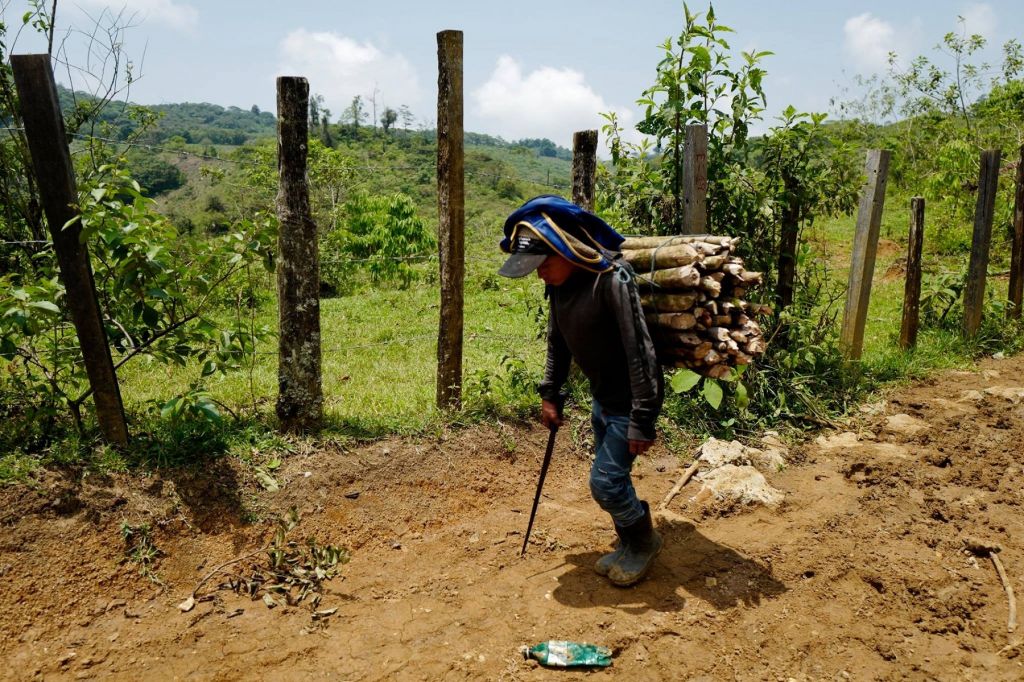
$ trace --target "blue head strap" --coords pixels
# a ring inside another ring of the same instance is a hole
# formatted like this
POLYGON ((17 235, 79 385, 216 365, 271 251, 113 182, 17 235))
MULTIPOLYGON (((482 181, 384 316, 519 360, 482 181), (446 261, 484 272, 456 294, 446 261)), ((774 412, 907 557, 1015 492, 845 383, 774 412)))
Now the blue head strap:
POLYGON ((569 201, 554 195, 542 195, 528 201, 508 217, 504 225, 504 238, 500 244, 501 250, 508 253, 518 231, 525 229, 544 242, 557 253, 571 262, 587 270, 598 273, 605 272, 613 267, 607 252, 617 252, 624 239, 621 235, 601 219, 569 201))

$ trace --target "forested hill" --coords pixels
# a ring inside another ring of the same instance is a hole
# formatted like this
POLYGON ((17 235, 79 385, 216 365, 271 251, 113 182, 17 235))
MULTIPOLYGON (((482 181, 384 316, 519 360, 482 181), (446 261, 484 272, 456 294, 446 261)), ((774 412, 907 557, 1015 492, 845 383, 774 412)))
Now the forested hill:
MULTIPOLYGON (((138 127, 139 121, 147 111, 157 115, 140 141, 153 144, 226 145, 238 146, 274 136, 276 119, 272 112, 262 111, 255 104, 248 108, 233 106, 226 107, 208 103, 175 103, 155 105, 140 105, 115 101, 105 105, 98 119, 108 126, 113 136, 122 140, 138 127)), ((510 142, 501 138, 481 133, 466 132, 465 141, 469 146, 505 149, 519 147, 531 150, 539 157, 571 160, 571 151, 545 138, 529 138, 510 142)), ((367 123, 357 126, 340 122, 328 123, 326 136, 335 140, 356 138, 358 129, 375 130, 380 127, 367 123)), ((91 105, 95 100, 89 95, 58 86, 61 105, 65 112, 72 112, 77 105, 91 105)), ((401 132, 410 133, 414 132, 427 139, 435 139, 435 130, 419 128, 414 131, 408 129, 401 132)))

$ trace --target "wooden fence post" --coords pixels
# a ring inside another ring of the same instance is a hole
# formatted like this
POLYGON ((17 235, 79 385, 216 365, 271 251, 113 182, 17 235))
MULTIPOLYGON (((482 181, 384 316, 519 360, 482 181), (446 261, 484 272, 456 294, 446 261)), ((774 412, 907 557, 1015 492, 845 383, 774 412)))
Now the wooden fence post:
POLYGON ((321 427, 323 413, 319 280, 319 255, 317 227, 311 215, 307 177, 309 85, 303 77, 278 77, 277 82, 279 187, 276 201, 279 224, 277 278, 279 309, 279 355, 278 376, 279 388, 276 409, 283 430, 290 432, 315 432, 321 427))
POLYGON ((1024 145, 1022 145, 1015 175, 1015 197, 1013 219, 1013 238, 1010 273, 1009 293, 1008 298, 1012 304, 1008 313, 1011 319, 1017 319, 1021 317, 1022 294, 1024 294, 1024 145))
POLYGON ((707 173, 708 133, 706 124, 692 124, 687 126, 684 150, 684 166, 683 170, 684 182, 683 234, 700 234, 708 232, 707 199, 708 182, 707 173))
MULTIPOLYGON (((778 280, 776 290, 776 315, 792 304, 795 290, 797 253, 800 228, 800 204, 795 179, 789 174, 783 171, 783 181, 788 191, 789 199, 783 210, 780 231, 778 262, 778 280)), ((788 330, 781 328, 779 341, 784 345, 788 344, 788 330)))
POLYGON ((98 422, 104 439, 110 443, 127 445, 129 437, 121 396, 103 323, 87 247, 80 242, 81 224, 74 206, 78 203, 76 183, 49 54, 10 56, 33 167, 58 262, 61 279, 65 287, 67 304, 78 338, 94 400, 98 422))
POLYGON ((464 180, 463 87, 463 31, 447 30, 437 33, 438 56, 437 171, 438 193, 438 231, 441 298, 437 352, 438 360, 436 402, 440 409, 460 409, 461 399, 464 310, 464 180))
POLYGON ((978 189, 971 253, 964 295, 964 309, 963 332, 966 337, 973 337, 979 329, 983 313, 985 286, 987 274, 991 233, 998 182, 999 163, 1001 153, 999 149, 984 150, 981 155, 978 189))
POLYGON ((919 310, 922 272, 922 256, 925 208, 925 200, 921 197, 912 197, 911 202, 911 214, 908 244, 904 301, 899 344, 901 348, 908 349, 914 347, 916 343, 919 321, 919 310))
POLYGON ((859 360, 862 354, 864 332, 872 282, 880 225, 884 204, 890 155, 889 150, 868 150, 866 158, 866 182, 860 196, 844 315, 839 342, 848 360, 859 360))
POLYGON ((598 138, 598 130, 587 130, 574 133, 573 140, 572 183, 572 202, 589 211, 593 211, 596 175, 596 153, 598 138))

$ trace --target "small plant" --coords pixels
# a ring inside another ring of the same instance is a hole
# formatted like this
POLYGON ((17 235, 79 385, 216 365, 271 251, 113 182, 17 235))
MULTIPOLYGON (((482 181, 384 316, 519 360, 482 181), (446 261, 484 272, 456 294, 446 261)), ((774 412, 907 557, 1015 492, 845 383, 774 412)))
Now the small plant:
POLYGON ((948 315, 961 300, 967 277, 967 269, 956 271, 945 271, 925 277, 920 300, 920 307, 921 315, 925 324, 941 327, 946 323, 948 315))
POLYGON ((278 522, 270 541, 260 549, 232 560, 213 569, 198 583, 191 596, 177 606, 184 613, 194 608, 200 588, 214 575, 228 573, 227 579, 218 586, 222 589, 230 589, 240 594, 245 594, 254 600, 261 599, 269 609, 282 605, 296 606, 305 601, 309 606, 314 620, 328 618, 337 608, 319 610, 324 583, 336 577, 342 565, 349 561, 349 551, 329 544, 323 545, 310 536, 302 543, 289 538, 289 534, 298 526, 300 518, 296 508, 292 507, 278 522), (238 573, 229 573, 224 568, 233 564, 242 564, 246 566, 238 573))
POLYGON ((725 395, 725 386, 732 385, 734 401, 741 411, 745 410, 749 404, 748 390, 745 384, 740 380, 746 369, 747 365, 740 365, 730 369, 729 373, 720 379, 703 376, 689 369, 680 369, 675 373, 670 381, 671 388, 677 393, 687 393, 701 386, 699 392, 706 403, 716 410, 721 406, 725 395))
POLYGON ((151 526, 147 523, 134 525, 122 520, 120 527, 120 533, 125 545, 125 560, 139 566, 139 574, 159 585, 164 585, 155 572, 155 566, 162 553, 154 543, 151 526))

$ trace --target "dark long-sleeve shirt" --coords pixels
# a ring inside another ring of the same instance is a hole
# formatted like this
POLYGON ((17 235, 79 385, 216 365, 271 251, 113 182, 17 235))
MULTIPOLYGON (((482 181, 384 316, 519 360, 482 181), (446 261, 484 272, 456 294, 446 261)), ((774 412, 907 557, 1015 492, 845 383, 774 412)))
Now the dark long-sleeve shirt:
POLYGON ((592 395, 608 414, 630 416, 628 439, 634 440, 655 440, 655 420, 661 409, 663 387, 660 368, 643 314, 636 285, 627 267, 617 263, 613 270, 599 275, 579 269, 562 286, 548 286, 550 304, 545 375, 539 389, 542 399, 559 402, 573 358, 589 381, 592 395))

